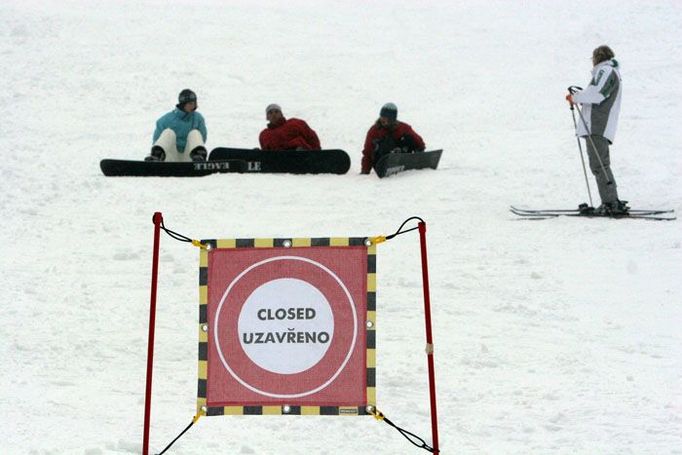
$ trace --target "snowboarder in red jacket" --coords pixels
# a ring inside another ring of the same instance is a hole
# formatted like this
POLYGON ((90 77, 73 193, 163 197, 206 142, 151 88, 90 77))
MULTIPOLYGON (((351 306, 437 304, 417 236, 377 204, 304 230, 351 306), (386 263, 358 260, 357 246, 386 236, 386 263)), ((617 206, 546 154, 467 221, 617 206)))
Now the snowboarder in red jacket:
POLYGON ((422 138, 406 123, 397 120, 397 106, 393 103, 387 103, 380 109, 380 117, 370 129, 367 134, 363 151, 361 174, 369 174, 373 166, 382 155, 389 153, 409 153, 425 151, 425 144, 422 138))
POLYGON ((311 129, 305 121, 295 118, 287 119, 283 116, 282 111, 280 106, 276 104, 269 104, 266 109, 266 117, 269 123, 265 129, 260 133, 259 138, 260 145, 262 150, 320 150, 321 147, 319 139, 315 131, 311 129))

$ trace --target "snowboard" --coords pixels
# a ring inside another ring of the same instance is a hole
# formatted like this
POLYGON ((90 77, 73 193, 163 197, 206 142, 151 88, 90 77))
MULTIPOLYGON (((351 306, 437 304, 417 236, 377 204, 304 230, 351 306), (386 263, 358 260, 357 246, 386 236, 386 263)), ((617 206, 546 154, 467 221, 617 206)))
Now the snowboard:
POLYGON ((148 177, 197 177, 217 173, 245 172, 247 167, 247 162, 240 160, 228 160, 197 162, 170 162, 130 160, 104 159, 100 161, 100 168, 105 176, 125 176, 148 177))
POLYGON ((410 170, 431 168, 436 170, 442 153, 442 149, 438 150, 410 153, 390 153, 381 157, 374 166, 375 171, 380 178, 382 178, 400 173, 404 171, 410 170))
POLYGON ((344 174, 349 170, 351 162, 349 156, 344 150, 332 149, 313 151, 285 150, 279 151, 265 151, 257 149, 248 149, 219 147, 212 150, 209 156, 209 160, 242 160, 247 163, 245 172, 268 173, 317 174, 321 173, 344 174))

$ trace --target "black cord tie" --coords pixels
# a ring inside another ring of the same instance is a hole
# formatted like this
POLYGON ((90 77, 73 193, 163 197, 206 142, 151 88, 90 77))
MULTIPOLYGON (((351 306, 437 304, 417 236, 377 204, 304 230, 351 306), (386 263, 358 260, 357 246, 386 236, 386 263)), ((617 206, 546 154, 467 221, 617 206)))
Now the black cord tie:
POLYGON ((169 229, 164 226, 163 220, 161 220, 161 222, 160 226, 168 235, 174 239, 179 241, 192 243, 192 239, 169 229))
POLYGON ((160 228, 166 232, 170 237, 174 239, 182 242, 186 242, 190 243, 195 246, 203 249, 207 249, 210 247, 201 243, 199 240, 193 239, 181 234, 166 228, 164 224, 162 219, 160 224, 160 228))
POLYGON ((174 439, 160 452, 155 455, 162 455, 179 439, 192 427, 197 420, 198 420, 199 416, 195 416, 190 424, 174 439))
POLYGON ((430 453, 434 453, 434 448, 428 445, 423 439, 411 432, 404 429, 400 427, 395 424, 382 413, 376 409, 373 413, 375 419, 385 421, 386 423, 394 428, 404 437, 412 444, 417 447, 425 450, 430 453))
POLYGON ((412 216, 404 221, 400 226, 396 232, 390 235, 386 236, 386 240, 390 240, 398 235, 402 234, 418 229, 418 225, 417 227, 409 228, 411 229, 402 230, 405 225, 410 221, 414 220, 418 220, 419 222, 424 223, 423 219, 417 216, 412 216))

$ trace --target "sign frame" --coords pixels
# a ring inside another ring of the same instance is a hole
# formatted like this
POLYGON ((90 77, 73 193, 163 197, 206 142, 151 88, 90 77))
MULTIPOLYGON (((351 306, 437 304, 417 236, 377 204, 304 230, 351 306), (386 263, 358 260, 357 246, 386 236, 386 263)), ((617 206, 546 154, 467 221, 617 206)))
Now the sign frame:
POLYGON ((350 415, 372 415, 376 407, 376 245, 365 237, 324 237, 320 238, 261 238, 239 239, 208 239, 200 242, 208 247, 200 250, 199 273, 199 322, 197 410, 197 415, 350 415), (361 306, 364 310, 362 314, 357 314, 358 341, 364 339, 365 376, 364 402, 345 405, 308 405, 304 402, 300 402, 294 397, 281 398, 278 404, 266 405, 244 401, 227 405, 213 405, 208 403, 207 396, 209 388, 209 352, 215 352, 216 341, 211 338, 215 321, 210 320, 212 314, 216 314, 214 307, 209 310, 209 256, 214 252, 224 249, 232 250, 249 248, 274 250, 272 252, 281 252, 281 256, 296 255, 297 251, 304 253, 305 249, 338 248, 363 248, 366 252, 366 270, 364 288, 366 292, 361 306), (210 349, 209 343, 214 343, 210 349))

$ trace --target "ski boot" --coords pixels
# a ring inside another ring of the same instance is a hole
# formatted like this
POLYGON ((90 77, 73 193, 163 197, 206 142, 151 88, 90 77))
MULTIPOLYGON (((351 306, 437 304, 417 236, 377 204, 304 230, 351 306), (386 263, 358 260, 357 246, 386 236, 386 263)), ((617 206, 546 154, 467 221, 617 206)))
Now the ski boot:
POLYGON ((595 208, 590 206, 586 203, 583 203, 578 206, 578 210, 581 215, 591 215, 595 213, 595 208))
POLYGON ((158 146, 153 146, 150 155, 149 155, 143 160, 148 161, 165 161, 165 152, 162 147, 158 146))
POLYGON ((613 216, 617 217, 627 215, 630 208, 627 204, 628 201, 617 200, 609 203, 602 203, 596 210, 599 214, 607 216, 613 216))
POLYGON ((628 212, 630 208, 627 204, 628 201, 624 201, 618 200, 615 202, 611 203, 610 212, 613 215, 626 215, 628 212))
POLYGON ((190 152, 190 157, 193 162, 202 162, 206 161, 207 153, 206 149, 202 146, 198 146, 190 152))

